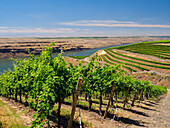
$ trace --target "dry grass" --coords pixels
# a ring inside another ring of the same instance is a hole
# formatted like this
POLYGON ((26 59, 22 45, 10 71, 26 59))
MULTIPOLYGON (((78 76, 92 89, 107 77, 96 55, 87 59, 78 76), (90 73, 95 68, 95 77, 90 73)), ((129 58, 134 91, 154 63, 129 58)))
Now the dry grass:
POLYGON ((0 128, 21 128, 25 127, 22 122, 21 119, 10 106, 4 103, 0 100, 0 128))

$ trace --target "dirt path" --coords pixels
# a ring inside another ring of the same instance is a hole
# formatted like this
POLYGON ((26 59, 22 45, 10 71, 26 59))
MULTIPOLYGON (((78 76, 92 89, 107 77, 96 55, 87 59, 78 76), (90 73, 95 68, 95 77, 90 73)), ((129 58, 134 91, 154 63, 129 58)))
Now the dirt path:
POLYGON ((166 97, 162 99, 158 102, 149 101, 145 102, 144 102, 140 105, 139 106, 135 106, 132 110, 132 111, 130 110, 132 113, 133 111, 137 114, 133 115, 135 114, 130 115, 130 119, 134 120, 135 119, 139 121, 139 125, 135 125, 135 124, 129 126, 127 125, 130 128, 142 127, 155 128, 170 128, 170 90, 169 88, 166 97), (139 107, 140 106, 142 107, 139 107))
MULTIPOLYGON (((79 109, 81 112, 82 119, 84 122, 88 122, 89 125, 90 123, 92 128, 114 128, 112 127, 121 128, 138 128, 142 127, 155 128, 169 128, 170 126, 170 89, 168 89, 168 93, 167 93, 166 97, 157 102, 151 101, 145 101, 140 104, 141 103, 136 103, 134 107, 130 109, 128 108, 123 109, 119 107, 118 108, 118 117, 120 118, 115 118, 115 120, 112 120, 114 114, 110 114, 104 121, 103 116, 98 115, 98 108, 94 110, 94 108, 92 111, 88 111, 86 107, 81 106, 77 106, 76 110, 76 114, 77 112, 75 119, 79 113, 79 109)), ((0 98, 0 100, 9 105, 15 110, 18 115, 19 115, 26 126, 30 126, 30 122, 34 119, 32 119, 33 111, 28 112, 28 110, 23 104, 17 103, 12 100, 9 100, 5 98, 0 98), (23 113, 23 110, 26 110, 27 112, 23 113)), ((66 103, 62 103, 62 108, 67 110, 70 111, 71 109, 71 105, 66 103)), ((103 110, 105 110, 105 105, 103 105, 103 110)), ((119 103, 119 106, 123 104, 119 103)))
POLYGON ((163 128, 167 127, 165 128, 170 128, 170 89, 166 89, 168 90, 167 96, 163 99, 155 106, 157 111, 155 112, 151 111, 153 112, 150 112, 150 116, 149 120, 151 121, 149 125, 147 126, 152 127, 163 128))
MULTIPOLYGON (((99 128, 114 128, 112 127, 121 128, 138 128, 142 127, 155 128, 169 128, 170 126, 170 89, 168 89, 168 93, 167 93, 166 97, 158 102, 149 101, 145 101, 142 103, 141 104, 137 103, 133 108, 129 109, 125 108, 127 109, 118 108, 118 112, 119 118, 115 118, 117 119, 113 121, 112 119, 113 115, 111 115, 104 120, 98 113, 98 112, 93 110, 89 112, 87 112, 87 110, 81 108, 82 107, 77 107, 77 116, 80 108, 81 111, 81 115, 83 120, 87 121, 87 122, 92 124, 92 127, 99 128)), ((66 109, 71 110, 71 106, 69 105, 63 104, 62 107, 66 109)))
POLYGON ((133 72, 132 74, 145 73, 153 73, 163 76, 170 76, 170 74, 167 74, 154 71, 142 71, 138 72, 133 72))

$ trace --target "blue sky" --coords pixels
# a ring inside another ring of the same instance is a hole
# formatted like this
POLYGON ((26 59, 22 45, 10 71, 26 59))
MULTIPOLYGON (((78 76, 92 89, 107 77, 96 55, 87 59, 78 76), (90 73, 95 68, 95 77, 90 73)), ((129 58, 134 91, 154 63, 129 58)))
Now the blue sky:
POLYGON ((159 35, 164 36, 170 36, 170 0, 0 0, 0 37, 45 37, 78 36, 152 36, 150 35, 157 36, 159 35))

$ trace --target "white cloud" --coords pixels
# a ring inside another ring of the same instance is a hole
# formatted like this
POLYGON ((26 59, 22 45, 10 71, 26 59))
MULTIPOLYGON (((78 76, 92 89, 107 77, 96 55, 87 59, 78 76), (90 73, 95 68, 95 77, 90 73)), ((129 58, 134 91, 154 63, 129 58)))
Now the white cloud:
POLYGON ((0 25, 0 29, 5 29, 9 27, 1 27, 0 25))
POLYGON ((93 26, 108 27, 135 27, 150 28, 170 28, 170 25, 162 25, 146 24, 138 24, 134 22, 128 21, 123 21, 107 20, 82 20, 80 21, 74 21, 70 22, 60 23, 62 25, 77 26, 93 26))
POLYGON ((0 33, 73 33, 76 31, 74 29, 68 28, 64 28, 50 29, 39 28, 35 28, 21 27, 0 27, 0 33))
POLYGON ((81 23, 79 24, 84 23, 130 23, 128 24, 133 23, 135 22, 126 21, 122 21, 108 20, 83 20, 79 21, 74 21, 74 23, 81 23))

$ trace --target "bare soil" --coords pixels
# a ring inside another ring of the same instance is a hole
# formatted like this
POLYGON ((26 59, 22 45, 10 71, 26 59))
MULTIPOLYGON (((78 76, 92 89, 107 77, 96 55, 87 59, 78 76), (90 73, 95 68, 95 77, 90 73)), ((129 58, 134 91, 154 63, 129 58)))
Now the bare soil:
MULTIPOLYGON (((142 127, 157 128, 169 128, 170 126, 170 98, 170 89, 168 89, 168 92, 166 96, 162 97, 162 99, 161 100, 153 101, 146 100, 140 103, 136 103, 134 107, 122 109, 121 107, 118 107, 118 118, 117 115, 113 121, 113 114, 111 109, 106 119, 102 119, 104 118, 98 114, 98 108, 95 108, 90 111, 87 110, 87 108, 80 105, 77 106, 76 111, 75 118, 79 115, 79 111, 81 111, 81 115, 83 122, 86 122, 91 125, 86 126, 85 124, 83 127, 104 128, 111 128, 115 127, 120 128, 138 128, 142 127)), ((30 126, 30 122, 33 120, 32 116, 35 112, 36 111, 27 108, 22 104, 14 102, 13 100, 9 100, 5 98, 1 98, 0 100, 12 107, 21 118, 25 125, 26 126, 30 126), (25 111, 24 113, 22 112, 25 111)), ((62 105, 62 109, 68 110, 69 111, 71 110, 71 106, 69 103, 65 102, 62 105)), ((104 100, 104 104, 102 109, 104 114, 104 112, 107 100, 104 100)), ((58 125, 51 121, 52 126, 57 127, 57 126, 58 125)), ((117 105, 121 106, 121 100, 119 104, 117 105)), ((62 126, 65 127, 67 126, 62 126)))
MULTIPOLYGON (((99 115, 97 110, 93 110, 89 112, 86 111, 88 110, 81 109, 81 114, 84 120, 85 120, 92 124, 92 127, 101 128, 111 128, 115 127, 119 128, 127 128, 146 127, 153 128, 151 127, 158 128, 166 128, 170 127, 170 115, 168 114, 170 111, 169 104, 170 106, 170 91, 168 88, 168 92, 165 98, 160 101, 145 101, 141 103, 136 103, 134 107, 130 109, 131 108, 124 108, 126 109, 118 108, 118 118, 115 118, 115 120, 112 120, 113 116, 114 115, 110 115, 105 119, 99 115)), ((71 107, 67 105, 63 105, 64 108, 71 109, 71 107)), ((103 110, 105 110, 106 105, 103 105, 103 110)), ((120 102, 119 105, 121 104, 120 102)))
POLYGON ((141 80, 147 80, 151 82, 152 84, 160 86, 164 86, 168 88, 170 88, 170 74, 165 74, 153 71, 148 71, 150 72, 145 71, 143 72, 136 72, 132 73, 132 75, 133 77, 138 79, 141 80))

